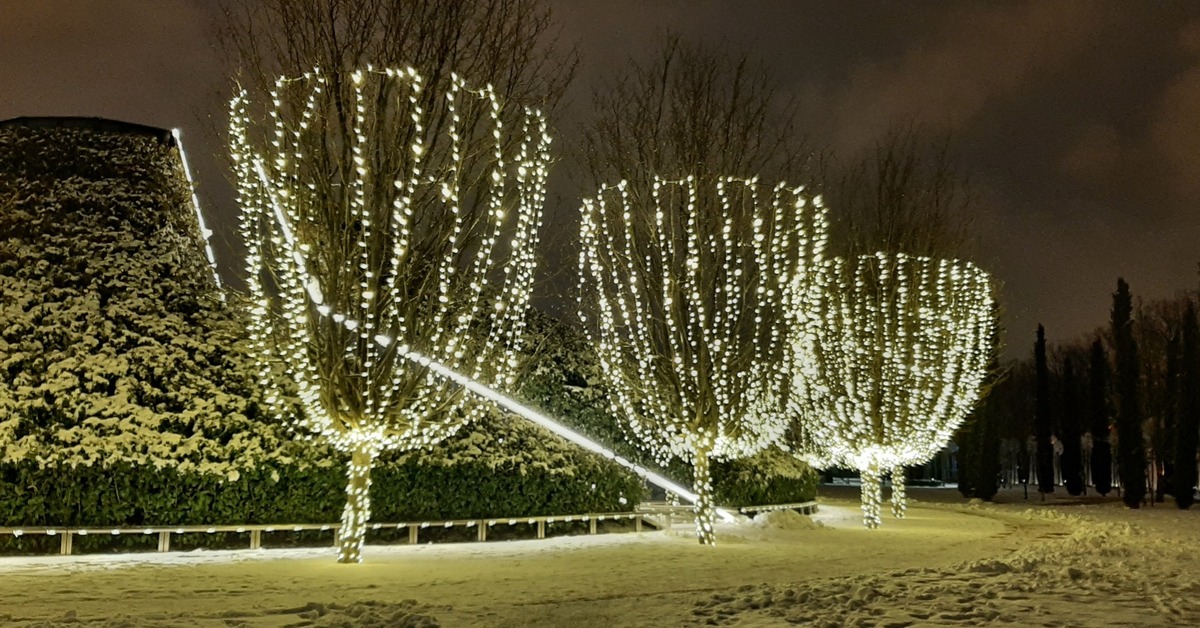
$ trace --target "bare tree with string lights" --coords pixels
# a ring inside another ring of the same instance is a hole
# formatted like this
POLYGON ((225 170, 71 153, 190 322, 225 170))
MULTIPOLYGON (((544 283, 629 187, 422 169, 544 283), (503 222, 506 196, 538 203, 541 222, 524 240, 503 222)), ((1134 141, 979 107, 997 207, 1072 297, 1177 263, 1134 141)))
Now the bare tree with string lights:
POLYGON ((859 470, 862 477, 862 506, 866 528, 880 525, 881 474, 891 472, 893 480, 893 514, 901 518, 906 510, 902 467, 925 462, 946 444, 979 398, 990 355, 993 321, 992 292, 989 276, 971 263, 900 254, 879 253, 829 261, 822 274, 824 305, 818 316, 806 318, 796 331, 797 351, 814 358, 797 362, 796 390, 791 400, 798 422, 796 450, 817 466, 845 466, 859 470))
POLYGON ((787 185, 764 186, 753 180, 688 178, 676 181, 656 179, 644 186, 626 183, 602 187, 596 196, 584 201, 581 226, 580 307, 617 409, 634 436, 664 461, 676 455, 693 465, 697 533, 701 544, 714 544, 715 507, 710 477, 710 459, 745 457, 779 440, 787 426, 786 403, 790 379, 790 355, 786 341, 793 313, 803 306, 809 271, 821 261, 825 240, 825 218, 820 202, 787 185))
POLYGON ((796 104, 786 99, 768 68, 749 57, 667 36, 650 62, 632 62, 595 93, 593 114, 583 125, 582 168, 593 185, 583 206, 580 268, 580 312, 600 358, 615 408, 632 441, 653 452, 663 464, 674 455, 693 465, 700 542, 712 543, 714 508, 709 477, 709 460, 750 455, 779 439, 789 376, 786 334, 812 266, 822 259, 825 243, 825 210, 802 186, 761 183, 804 173, 808 155, 795 132, 796 104))
POLYGON ((247 281, 253 304, 250 334, 273 412, 294 417, 301 429, 319 435, 350 456, 346 503, 339 532, 339 562, 359 562, 369 514, 370 471, 376 457, 385 450, 409 450, 439 442, 488 409, 412 357, 422 355, 480 382, 505 390, 512 383, 533 279, 535 250, 542 213, 549 143, 545 121, 540 112, 503 101, 491 85, 474 88, 456 74, 430 85, 416 69, 367 68, 346 73, 313 71, 295 79, 280 79, 261 102, 243 92, 232 103, 231 133, 247 247, 247 281), (276 385, 280 379, 295 383, 297 409, 276 385))

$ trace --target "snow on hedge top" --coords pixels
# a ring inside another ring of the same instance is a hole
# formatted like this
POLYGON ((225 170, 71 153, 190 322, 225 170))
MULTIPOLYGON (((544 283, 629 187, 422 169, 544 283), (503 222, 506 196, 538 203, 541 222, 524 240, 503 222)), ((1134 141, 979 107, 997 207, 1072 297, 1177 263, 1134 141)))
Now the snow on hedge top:
POLYGON ((223 474, 281 455, 274 428, 260 418, 249 376, 250 367, 238 349, 239 322, 233 310, 222 302, 202 253, 203 243, 178 154, 167 138, 110 128, 9 125, 0 128, 0 461, 36 460, 40 464, 91 464, 122 461, 223 474))

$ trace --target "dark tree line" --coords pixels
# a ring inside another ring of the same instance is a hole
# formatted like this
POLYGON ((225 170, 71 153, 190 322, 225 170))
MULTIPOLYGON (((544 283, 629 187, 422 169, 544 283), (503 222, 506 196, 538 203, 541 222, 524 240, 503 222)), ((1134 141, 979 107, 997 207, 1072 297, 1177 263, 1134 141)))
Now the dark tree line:
POLYGON ((1092 491, 1104 496, 1118 489, 1125 504, 1132 509, 1170 494, 1181 509, 1193 504, 1197 479, 1197 452, 1200 441, 1200 330, 1193 293, 1145 304, 1135 299, 1125 281, 1119 280, 1114 294, 1109 324, 1077 342, 1052 342, 1040 325, 1030 358, 1002 367, 995 363, 996 377, 990 394, 958 433, 960 490, 965 496, 991 499, 1001 483, 1035 484, 1040 493, 1051 493, 1059 484, 1072 496, 1092 491))

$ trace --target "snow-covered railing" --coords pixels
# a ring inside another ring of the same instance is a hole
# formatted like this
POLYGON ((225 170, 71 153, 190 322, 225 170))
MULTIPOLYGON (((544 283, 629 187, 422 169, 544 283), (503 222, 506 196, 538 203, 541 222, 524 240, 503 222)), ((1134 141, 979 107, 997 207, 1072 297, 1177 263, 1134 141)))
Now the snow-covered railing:
POLYGON ((810 501, 795 503, 738 507, 737 511, 743 514, 767 512, 786 510, 794 510, 803 515, 810 515, 816 513, 818 509, 818 501, 810 501))
MULTIPOLYGON (((341 524, 310 523, 306 524, 270 524, 118 527, 0 527, 0 537, 11 535, 15 537, 44 535, 60 537, 60 555, 72 555, 74 536, 158 535, 158 552, 170 551, 172 534, 250 533, 249 549, 261 549, 263 532, 334 531, 335 535, 341 524)), ((653 521, 646 521, 643 513, 594 513, 575 515, 464 519, 394 523, 368 523, 369 530, 407 529, 409 544, 419 543, 419 531, 423 529, 477 528, 476 540, 486 541, 488 528, 504 524, 511 526, 521 524, 536 525, 538 539, 545 539, 546 524, 580 522, 589 523, 589 534, 598 534, 597 523, 601 521, 632 520, 636 532, 642 532, 643 522, 658 528, 653 521)))
MULTIPOLYGON (((666 502, 643 502, 636 507, 635 512, 644 516, 658 518, 658 524, 669 526, 673 524, 676 519, 685 520, 694 516, 694 506, 686 504, 674 504, 666 502)), ((803 515, 810 515, 816 513, 818 509, 818 501, 813 501, 779 504, 746 506, 727 509, 745 515, 755 513, 788 510, 794 510, 803 515)))
MULTIPOLYGON (((694 517, 693 506, 669 504, 664 502, 647 502, 639 505, 634 512, 578 514, 549 516, 484 518, 394 523, 368 523, 369 530, 408 530, 408 544, 418 544, 421 529, 477 528, 476 541, 487 541, 488 529, 498 525, 536 525, 536 539, 546 539, 546 525, 557 523, 589 523, 589 534, 598 534, 598 522, 628 520, 633 522, 635 532, 641 532, 645 523, 658 530, 678 518, 694 517), (666 517, 666 525, 655 518, 666 517)), ((116 527, 0 527, 0 536, 58 536, 60 540, 60 555, 69 555, 73 553, 74 536, 158 535, 158 552, 170 552, 172 535, 183 534, 249 533, 249 549, 261 549, 263 532, 333 531, 335 536, 340 524, 308 523, 304 524, 265 524, 116 527)), ((795 503, 740 507, 735 510, 744 513, 761 512, 792 509, 806 515, 816 512, 818 503, 814 501, 795 503)))

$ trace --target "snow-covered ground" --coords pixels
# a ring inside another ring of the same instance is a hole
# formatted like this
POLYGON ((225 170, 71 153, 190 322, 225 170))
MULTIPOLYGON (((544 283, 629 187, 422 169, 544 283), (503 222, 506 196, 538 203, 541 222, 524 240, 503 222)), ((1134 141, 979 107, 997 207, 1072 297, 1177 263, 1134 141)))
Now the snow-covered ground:
MULTIPOLYGON (((1026 502, 1009 494, 1001 506, 914 502, 905 521, 886 518, 882 529, 861 530, 857 505, 837 491, 811 520, 793 513, 774 513, 748 525, 720 527, 717 548, 699 548, 684 526, 673 532, 570 537, 549 540, 382 547, 368 547, 365 565, 336 565, 332 549, 276 550, 0 559, 0 625, 11 626, 592 626, 753 625, 904 626, 1184 626, 1200 624, 1200 511, 1181 512, 1168 505, 1127 512, 1118 503, 1026 502)), ((914 495, 953 498, 949 492, 913 490, 914 495)))

